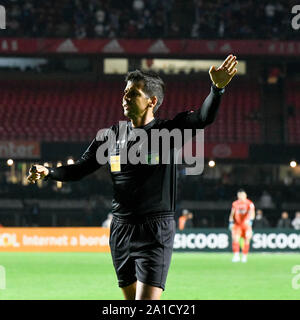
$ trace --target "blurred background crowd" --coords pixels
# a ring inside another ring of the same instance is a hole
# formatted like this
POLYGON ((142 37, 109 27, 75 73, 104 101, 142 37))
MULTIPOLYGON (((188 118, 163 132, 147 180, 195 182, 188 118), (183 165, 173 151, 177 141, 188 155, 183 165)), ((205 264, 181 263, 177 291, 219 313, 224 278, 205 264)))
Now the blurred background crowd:
POLYGON ((101 169, 80 181, 61 183, 50 181, 29 186, 25 179, 31 164, 49 162, 54 166, 79 158, 99 129, 116 123, 122 118, 121 105, 125 74, 135 68, 157 71, 166 83, 166 93, 163 105, 158 112, 158 117, 168 119, 180 112, 200 107, 209 92, 210 84, 208 69, 212 64, 218 64, 236 46, 247 44, 251 51, 250 55, 244 47, 239 57, 238 74, 226 90, 216 122, 205 130, 205 145, 210 145, 210 154, 206 153, 204 173, 197 176, 185 176, 185 166, 179 166, 176 218, 180 227, 227 227, 231 205, 239 188, 244 188, 258 211, 255 226, 299 228, 300 171, 299 167, 300 123, 300 67, 297 42, 300 38, 300 32, 291 27, 292 5, 300 4, 298 0, 125 0, 121 1, 103 0, 55 0, 51 1, 31 0, 4 0, 0 3, 5 7, 7 28, 0 31, 0 177, 0 223, 5 226, 55 226, 108 225, 111 218, 112 185, 108 170, 101 169), (130 47, 135 45, 134 39, 159 39, 164 41, 147 41, 152 45, 160 44, 163 50, 151 51, 140 48, 129 52, 112 39, 130 39, 130 47), (119 51, 90 51, 85 41, 74 42, 73 39, 91 39, 90 44, 99 44, 98 39, 111 39, 106 43, 115 45, 119 51), (164 40, 173 39, 176 47, 185 48, 186 42, 195 44, 194 53, 169 50, 164 40), (13 145, 23 152, 27 148, 40 149, 38 153, 24 158, 9 150, 13 145), (59 38, 58 46, 48 51, 47 38, 59 38), (204 40, 206 48, 198 53, 198 42, 190 40, 204 40), (224 47, 218 41, 211 51, 210 41, 228 39, 224 47), (253 40, 241 44, 237 40, 253 40), (275 40, 270 43, 262 40, 275 40))
POLYGON ((101 0, 64 0, 51 2, 36 0, 4 0, 8 15, 8 29, 4 32, 5 36, 22 37, 105 38, 165 38, 222 39, 290 39, 295 37, 290 27, 291 14, 289 10, 290 6, 298 2, 294 0, 247 0, 243 1, 235 0, 218 0, 214 1, 206 0, 154 0, 150 1, 144 0, 125 0, 121 1, 101 0))

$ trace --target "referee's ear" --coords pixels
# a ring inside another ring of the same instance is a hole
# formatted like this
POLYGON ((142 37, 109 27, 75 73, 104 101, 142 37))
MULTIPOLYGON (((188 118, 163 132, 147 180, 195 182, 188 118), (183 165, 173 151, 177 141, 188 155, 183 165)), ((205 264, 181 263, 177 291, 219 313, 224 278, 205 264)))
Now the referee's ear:
POLYGON ((150 107, 150 108, 154 109, 158 101, 157 97, 156 96, 152 96, 152 97, 148 99, 148 107, 150 107))

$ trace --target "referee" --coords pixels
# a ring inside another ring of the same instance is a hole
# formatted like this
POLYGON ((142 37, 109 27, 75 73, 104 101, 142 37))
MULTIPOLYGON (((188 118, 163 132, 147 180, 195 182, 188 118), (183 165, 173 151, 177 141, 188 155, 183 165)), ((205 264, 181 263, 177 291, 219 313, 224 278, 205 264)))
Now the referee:
MULTIPOLYGON (((129 137, 135 134, 136 128, 143 129, 149 139, 152 129, 178 129, 182 131, 188 129, 202 129, 213 122, 216 116, 225 87, 231 80, 238 70, 234 67, 238 64, 235 56, 231 54, 227 57, 219 68, 211 67, 209 73, 212 82, 211 89, 201 108, 193 112, 181 112, 171 120, 155 119, 154 114, 162 103, 164 96, 164 84, 161 78, 153 72, 145 72, 137 70, 128 73, 125 80, 127 84, 123 95, 123 114, 131 120, 126 122, 126 130, 120 130, 118 125, 113 125, 103 133, 100 140, 95 138, 81 157, 75 164, 53 168, 42 166, 37 164, 30 169, 28 179, 32 183, 39 179, 50 179, 58 181, 73 181, 78 180, 102 167, 96 159, 97 151, 101 145, 109 140, 110 136, 113 132, 117 140, 110 144, 108 150, 111 177, 113 182, 113 193, 112 208, 113 218, 111 223, 109 243, 111 251, 112 259, 118 280, 118 284, 122 291, 126 300, 158 300, 165 287, 167 275, 171 260, 176 224, 174 219, 176 191, 176 167, 175 163, 163 164, 160 160, 160 150, 158 154, 158 161, 144 164, 122 163, 120 159, 124 133, 129 137)), ((131 138, 125 143, 126 151, 135 143, 131 138)), ((148 160, 153 155, 148 154, 148 160)), ((170 151, 171 157, 175 152, 170 151)))

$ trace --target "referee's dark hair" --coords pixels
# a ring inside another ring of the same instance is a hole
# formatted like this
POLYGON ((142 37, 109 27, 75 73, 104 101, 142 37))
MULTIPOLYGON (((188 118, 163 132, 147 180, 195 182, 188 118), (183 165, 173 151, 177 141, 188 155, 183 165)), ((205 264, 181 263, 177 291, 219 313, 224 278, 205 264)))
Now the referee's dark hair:
POLYGON ((125 79, 126 83, 128 81, 137 82, 142 81, 144 82, 144 86, 143 90, 146 94, 150 96, 150 97, 155 96, 157 97, 157 103, 153 110, 154 114, 156 112, 159 107, 162 103, 164 98, 165 86, 164 82, 163 81, 155 72, 151 71, 142 71, 137 69, 134 71, 128 72, 125 79))

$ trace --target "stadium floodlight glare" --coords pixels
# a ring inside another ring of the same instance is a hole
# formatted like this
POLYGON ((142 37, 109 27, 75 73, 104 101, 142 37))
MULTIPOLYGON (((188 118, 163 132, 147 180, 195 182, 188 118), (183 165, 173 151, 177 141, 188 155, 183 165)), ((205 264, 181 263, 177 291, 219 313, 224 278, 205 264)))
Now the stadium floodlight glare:
POLYGON ((290 161, 290 167, 295 168, 297 166, 297 162, 293 160, 294 161, 290 161))
POLYGON ((56 182, 57 186, 58 189, 62 188, 62 182, 60 181, 58 181, 56 182))
POLYGON ((12 166, 14 162, 12 159, 8 159, 7 161, 7 165, 10 166, 12 166))
POLYGON ((60 161, 57 162, 57 167, 58 167, 62 166, 62 162, 60 161))
POLYGON ((214 167, 216 164, 214 160, 210 160, 208 163, 209 167, 214 167))
POLYGON ((74 164, 74 160, 71 158, 67 160, 67 164, 69 165, 74 164))

